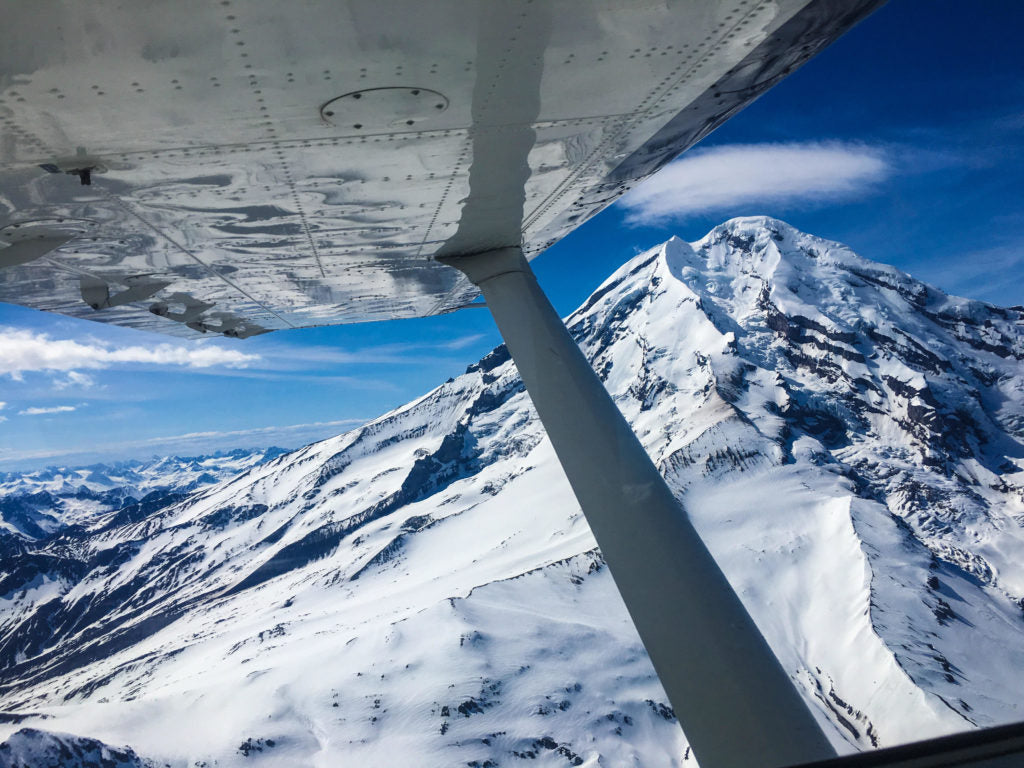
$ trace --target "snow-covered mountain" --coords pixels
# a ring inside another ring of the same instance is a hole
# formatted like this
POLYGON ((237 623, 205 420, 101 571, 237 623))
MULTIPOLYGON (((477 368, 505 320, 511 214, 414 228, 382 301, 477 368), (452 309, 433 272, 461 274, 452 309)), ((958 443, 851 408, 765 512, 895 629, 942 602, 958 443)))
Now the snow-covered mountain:
POLYGON ((71 525, 92 525, 103 515, 137 503, 145 503, 155 510, 158 500, 166 505, 195 490, 235 475, 257 464, 286 453, 284 449, 272 447, 261 449, 242 449, 192 457, 169 456, 142 460, 128 460, 109 464, 99 463, 81 467, 52 467, 26 472, 0 472, 0 539, 9 534, 21 539, 38 540, 71 525))
MULTIPOLYGON (((152 513, 133 507, 84 528, 70 528, 5 556, 0 599, 0 728, 20 750, 92 738, 163 765, 691 765, 695 763, 507 354, 500 347, 453 381, 355 431, 273 459, 152 513)), ((694 244, 673 239, 623 265, 567 322, 679 497, 731 581, 838 748, 853 751, 1023 718, 1024 710, 1024 312, 956 298, 770 218, 728 221, 694 244)), ((672 594, 653 572, 650 587, 672 594)))

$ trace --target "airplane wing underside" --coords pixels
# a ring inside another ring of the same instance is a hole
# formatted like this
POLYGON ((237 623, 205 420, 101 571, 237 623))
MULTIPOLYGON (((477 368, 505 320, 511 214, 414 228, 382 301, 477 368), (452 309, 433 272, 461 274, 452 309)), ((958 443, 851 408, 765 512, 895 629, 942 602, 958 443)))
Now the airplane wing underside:
POLYGON ((0 61, 0 301, 182 336, 211 331, 242 337, 274 329, 432 315, 454 310, 475 300, 479 293, 460 273, 435 261, 433 255, 521 244, 529 258, 543 251, 776 83, 880 4, 880 0, 753 0, 500 2, 376 0, 181 0, 175 3, 59 0, 16 0, 6 5, 0 61), (525 141, 527 161, 508 196, 500 191, 506 168, 488 156, 525 141), (459 228, 470 206, 476 222, 488 222, 488 207, 502 210, 503 229, 459 228))

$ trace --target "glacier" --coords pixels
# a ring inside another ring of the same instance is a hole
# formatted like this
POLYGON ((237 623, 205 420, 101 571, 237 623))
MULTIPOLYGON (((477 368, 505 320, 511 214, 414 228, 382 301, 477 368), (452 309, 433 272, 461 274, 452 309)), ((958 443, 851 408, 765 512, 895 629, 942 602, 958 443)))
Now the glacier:
MULTIPOLYGON (((435 391, 344 435, 253 463, 235 476, 198 489, 154 510, 137 505, 85 514, 29 537, 8 531, 0 579, 0 766, 57 743, 109 749, 142 766, 342 765, 697 765, 508 355, 501 346, 435 391)), ((628 261, 565 321, 834 744, 842 754, 1022 719, 1024 686, 1024 311, 958 298, 767 216, 726 221, 694 244, 675 238, 628 261)), ((651 572, 651 587, 671 599, 671 586, 651 572)))

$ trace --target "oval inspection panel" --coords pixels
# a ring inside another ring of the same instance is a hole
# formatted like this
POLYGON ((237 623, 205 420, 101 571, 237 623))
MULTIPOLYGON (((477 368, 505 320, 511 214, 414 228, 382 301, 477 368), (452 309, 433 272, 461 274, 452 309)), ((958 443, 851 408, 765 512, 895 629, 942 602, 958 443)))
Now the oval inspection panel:
POLYGON ((412 128, 447 110, 450 101, 442 94, 432 89, 413 87, 379 87, 346 93, 325 103, 320 110, 322 119, 331 125, 363 131, 391 130, 404 127, 412 128))

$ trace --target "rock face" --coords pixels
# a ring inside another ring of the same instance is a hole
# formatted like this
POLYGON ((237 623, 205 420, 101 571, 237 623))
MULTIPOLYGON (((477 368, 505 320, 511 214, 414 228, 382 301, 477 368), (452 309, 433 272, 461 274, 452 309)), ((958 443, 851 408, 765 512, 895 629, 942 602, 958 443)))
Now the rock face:
MULTIPOLYGON (((283 455, 157 509, 135 504, 92 524, 9 545, 0 592, 0 702, 7 734, 27 725, 125 744, 162 765, 340 764, 509 765, 694 765, 687 745, 505 350, 500 347, 453 381, 353 432, 283 455)), ((1019 719, 1024 684, 1024 312, 950 297, 897 271, 767 218, 728 221, 692 245, 675 239, 628 262, 568 319, 568 325, 681 500, 715 556, 837 747, 846 752, 1019 719)), ((671 600, 671 587, 651 572, 651 586, 671 600)))

